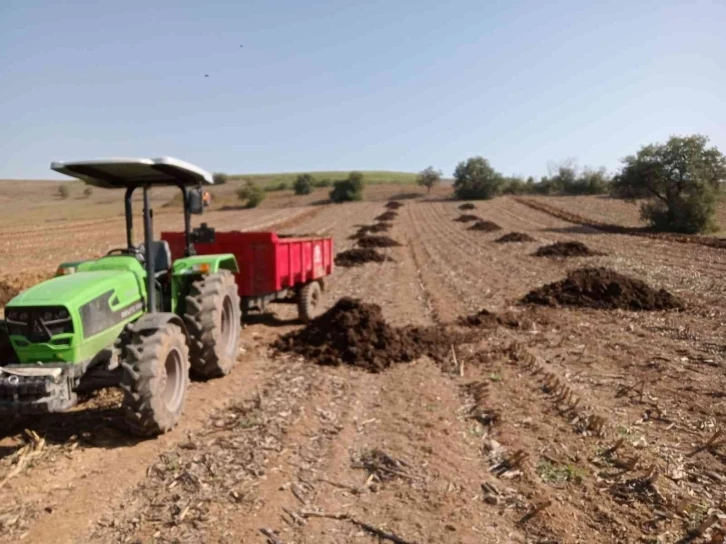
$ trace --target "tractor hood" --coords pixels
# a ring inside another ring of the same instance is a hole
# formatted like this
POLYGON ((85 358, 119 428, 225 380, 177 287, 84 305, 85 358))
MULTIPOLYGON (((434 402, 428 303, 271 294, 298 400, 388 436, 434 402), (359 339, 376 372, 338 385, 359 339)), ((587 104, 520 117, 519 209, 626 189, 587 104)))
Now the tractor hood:
POLYGON ((14 298, 7 304, 8 308, 20 306, 57 306, 76 307, 105 292, 112 291, 127 278, 136 283, 135 276, 132 272, 126 271, 113 270, 109 271, 80 272, 73 274, 56 277, 41 283, 25 291, 14 298))

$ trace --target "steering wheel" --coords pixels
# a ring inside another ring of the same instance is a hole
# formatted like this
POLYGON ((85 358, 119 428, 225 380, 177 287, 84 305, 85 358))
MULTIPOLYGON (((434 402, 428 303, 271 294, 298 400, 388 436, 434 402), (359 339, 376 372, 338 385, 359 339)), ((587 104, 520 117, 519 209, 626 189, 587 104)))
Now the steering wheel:
POLYGON ((106 256, 119 255, 125 255, 132 256, 136 258, 143 263, 144 261, 144 255, 139 249, 134 247, 135 248, 116 248, 112 249, 106 253, 106 256))

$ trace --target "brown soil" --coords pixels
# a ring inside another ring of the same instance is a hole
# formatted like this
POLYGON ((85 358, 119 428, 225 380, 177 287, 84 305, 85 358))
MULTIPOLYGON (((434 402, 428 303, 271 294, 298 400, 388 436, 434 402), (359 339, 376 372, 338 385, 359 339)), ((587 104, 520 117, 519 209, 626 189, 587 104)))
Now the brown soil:
POLYGON ((497 243, 504 244, 504 243, 527 242, 532 242, 536 240, 531 236, 529 234, 517 232, 512 232, 502 236, 494 241, 497 243))
POLYGON ((396 247, 401 245, 400 243, 387 236, 362 236, 358 241, 358 245, 363 248, 383 248, 396 247))
POLYGON ((421 328, 417 327, 392 327, 384 320, 380 306, 345 297, 340 299, 330 310, 314 320, 304 329, 287 334, 276 341, 273 346, 281 352, 294 352, 319 365, 336 366, 343 364, 360 367, 376 374, 395 363, 410 362, 424 355, 441 360, 449 351, 453 342, 460 343, 464 337, 450 334, 438 327, 421 328))
POLYGON ((354 267, 361 266, 366 263, 373 262, 380 263, 394 260, 389 257, 378 253, 375 249, 369 248, 353 248, 337 254, 335 258, 335 265, 342 267, 354 267))
POLYGON ((538 211, 543 212, 562 220, 592 228, 601 231, 610 233, 644 237, 687 244, 695 244, 722 249, 726 248, 726 238, 721 238, 702 235, 696 235, 660 232, 656 232, 648 228, 624 226, 596 221, 542 202, 521 198, 515 198, 516 201, 538 211))
POLYGON ((394 211, 388 211, 376 217, 375 220, 380 222, 389 221, 390 221, 398 217, 398 213, 394 211))
POLYGON ((497 224, 493 222, 484 220, 479 220, 473 225, 468 229, 470 230, 486 232, 493 232, 501 230, 501 227, 497 224))
POLYGON ((27 274, 21 276, 13 276, 7 275, 0 278, 0 307, 4 306, 13 298, 23 291, 49 278, 49 274, 37 273, 27 274))
POLYGON ((643 311, 682 309, 683 305, 679 299, 664 289, 655 290, 642 281, 622 275, 606 268, 584 268, 570 272, 564 280, 546 285, 530 292, 521 301, 522 303, 555 306, 561 305, 585 307, 600 309, 621 309, 643 311))
POLYGON ((466 223, 467 222, 479 221, 481 219, 480 218, 474 215, 470 214, 462 214, 453 221, 466 223))
POLYGON ((390 201, 386 204, 386 208, 390 209, 391 210, 396 210, 402 207, 403 205, 404 204, 398 201, 390 201))
POLYGON ((472 210, 476 209, 476 206, 472 203, 465 203, 458 206, 458 209, 463 211, 472 210))
POLYGON ((601 253, 590 250, 584 243, 576 241, 568 241, 566 242, 558 242, 538 248, 533 255, 540 257, 576 257, 601 256, 601 253))

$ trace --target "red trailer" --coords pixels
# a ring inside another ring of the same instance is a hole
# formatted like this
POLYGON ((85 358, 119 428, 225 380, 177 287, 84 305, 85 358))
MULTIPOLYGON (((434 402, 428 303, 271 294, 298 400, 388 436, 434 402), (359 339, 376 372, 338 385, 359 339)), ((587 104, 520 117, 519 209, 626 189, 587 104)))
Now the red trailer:
MULTIPOLYGON (((281 236, 273 232, 217 232, 204 224, 199 228, 194 230, 191 237, 198 255, 231 253, 235 255, 240 271, 236 278, 244 316, 250 309, 264 311, 269 302, 297 303, 300 318, 307 322, 313 317, 324 287, 324 279, 333 272, 333 242, 331 237, 295 237, 281 236)), ((184 232, 164 232, 160 237, 169 244, 173 259, 183 257, 185 245, 184 232)))

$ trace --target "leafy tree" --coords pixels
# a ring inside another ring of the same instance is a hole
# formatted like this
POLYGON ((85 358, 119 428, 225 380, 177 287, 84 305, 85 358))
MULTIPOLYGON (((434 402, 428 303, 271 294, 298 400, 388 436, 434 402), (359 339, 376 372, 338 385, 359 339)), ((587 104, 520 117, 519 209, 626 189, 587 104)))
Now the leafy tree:
POLYGON ((91 187, 90 186, 86 186, 83 192, 85 198, 89 198, 92 194, 93 192, 91 187))
POLYGON ((515 176, 511 176, 513 177, 503 178, 503 182, 501 190, 502 194, 511 194, 518 195, 525 194, 529 192, 529 188, 523 178, 515 176))
POLYGON ((62 184, 58 186, 57 195, 59 197, 62 199, 66 199, 69 197, 70 193, 68 186, 66 184, 62 184))
POLYGON ((641 216, 656 229, 688 233, 705 232, 715 228, 714 218, 716 198, 721 182, 726 181, 726 157, 715 147, 708 147, 708 138, 702 135, 683 136, 673 136, 664 144, 657 143, 642 147, 638 152, 623 159, 623 168, 614 181, 614 193, 624 195, 648 195, 649 200, 641 206, 641 216))
POLYGON ((419 173, 417 177, 417 184, 426 188, 428 194, 434 186, 440 183, 442 175, 442 172, 438 170, 435 170, 431 165, 424 170, 419 173))
POLYGON ((213 173, 213 181, 215 185, 221 185, 226 184, 228 180, 228 176, 226 173, 220 172, 217 172, 213 173))
POLYGON ((349 201, 358 201, 362 200, 364 184, 364 178, 362 173, 357 171, 351 172, 346 180, 336 181, 333 185, 333 190, 329 193, 330 198, 333 202, 338 203, 349 201))
POLYGON ((311 193, 313 188, 315 184, 315 181, 312 175, 305 173, 297 176, 297 177, 293 185, 293 188, 296 195, 306 195, 311 193))
POLYGON ((244 186, 238 188, 236 192, 239 199, 247 202, 246 203, 245 207, 250 208, 255 208, 265 199, 266 195, 265 191, 252 181, 247 181, 244 186))
POLYGON ((459 163, 454 172, 454 190, 456 198, 463 200, 482 199, 489 199, 496 196, 500 193, 503 183, 503 179, 502 175, 492 168, 488 161, 479 155, 468 159, 459 163))

